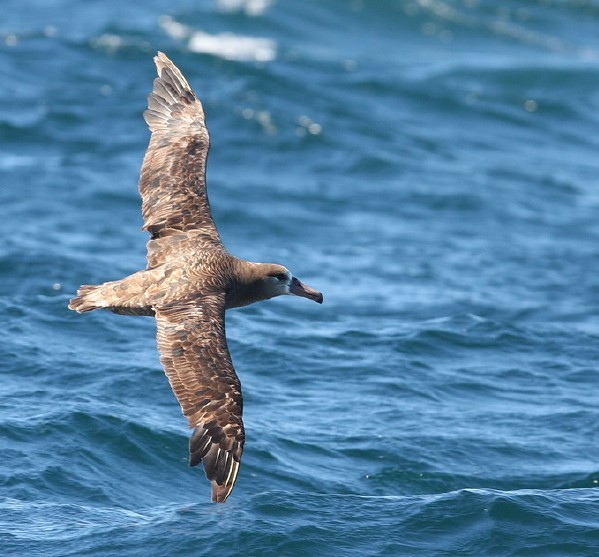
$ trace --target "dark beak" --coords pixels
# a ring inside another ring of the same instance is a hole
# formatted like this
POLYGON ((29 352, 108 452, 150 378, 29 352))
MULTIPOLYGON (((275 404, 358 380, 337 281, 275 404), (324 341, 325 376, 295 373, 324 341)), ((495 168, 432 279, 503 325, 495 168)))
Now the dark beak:
POLYGON ((289 289, 290 294, 307 298, 315 301, 322 304, 323 300, 323 294, 320 292, 304 284, 300 281, 297 278, 293 277, 290 284, 289 289))

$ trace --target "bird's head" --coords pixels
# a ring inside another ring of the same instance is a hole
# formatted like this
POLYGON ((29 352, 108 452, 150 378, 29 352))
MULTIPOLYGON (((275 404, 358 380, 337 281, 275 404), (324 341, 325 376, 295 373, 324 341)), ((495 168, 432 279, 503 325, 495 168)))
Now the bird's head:
POLYGON ((293 295, 307 298, 318 303, 323 303, 323 294, 320 292, 308 286, 292 275, 292 273, 285 267, 281 265, 271 264, 262 265, 263 274, 260 280, 263 286, 263 290, 267 298, 270 298, 281 295, 293 295))

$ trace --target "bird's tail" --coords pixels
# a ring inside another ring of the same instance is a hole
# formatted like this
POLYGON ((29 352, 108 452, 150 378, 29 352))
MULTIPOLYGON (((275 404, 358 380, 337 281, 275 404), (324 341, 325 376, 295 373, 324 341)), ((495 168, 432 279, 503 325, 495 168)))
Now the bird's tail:
POLYGON ((160 269, 151 271, 140 271, 122 279, 114 281, 109 281, 99 285, 84 285, 80 287, 75 298, 71 299, 68 308, 81 313, 99 309, 105 309, 117 314, 132 315, 154 315, 154 311, 146 296, 148 286, 155 285, 163 276, 163 271, 160 269))
POLYGON ((77 292, 77 296, 69 301, 69 309, 82 313, 102 308, 106 308, 108 305, 102 294, 102 289, 104 285, 82 285, 77 292))

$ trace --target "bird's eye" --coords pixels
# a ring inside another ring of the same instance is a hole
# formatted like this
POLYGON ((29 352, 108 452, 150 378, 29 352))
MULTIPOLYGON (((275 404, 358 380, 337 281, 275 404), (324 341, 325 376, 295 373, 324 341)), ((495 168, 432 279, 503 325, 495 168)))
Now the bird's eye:
POLYGON ((284 273, 277 273, 269 276, 275 278, 280 281, 284 281, 287 280, 287 275, 284 273))

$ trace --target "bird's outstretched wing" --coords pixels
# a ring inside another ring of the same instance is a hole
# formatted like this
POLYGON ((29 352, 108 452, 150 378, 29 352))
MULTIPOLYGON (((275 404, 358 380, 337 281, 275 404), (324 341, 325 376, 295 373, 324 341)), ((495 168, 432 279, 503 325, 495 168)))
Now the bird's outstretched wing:
POLYGON ((142 166, 139 185, 142 202, 143 229, 148 230, 152 238, 148 245, 148 267, 153 267, 163 262, 182 238, 181 233, 196 231, 201 233, 203 238, 213 242, 221 242, 212 217, 206 189, 205 173, 209 144, 209 135, 205 123, 202 105, 179 70, 165 54, 159 52, 154 58, 158 75, 154 81, 153 90, 148 99, 148 108, 144 113, 144 117, 152 133, 142 166))
POLYGON ((242 399, 240 383, 232 364, 225 337, 224 314, 225 303, 224 294, 206 296, 186 303, 178 303, 163 307, 156 307, 157 337, 161 361, 171 386, 190 425, 194 429, 190 441, 190 465, 194 466, 202 461, 207 478, 212 482, 212 501, 224 502, 230 493, 236 480, 244 443, 244 430, 242 420, 242 399))

